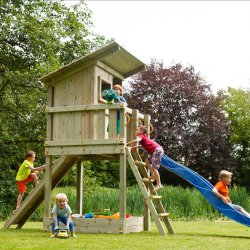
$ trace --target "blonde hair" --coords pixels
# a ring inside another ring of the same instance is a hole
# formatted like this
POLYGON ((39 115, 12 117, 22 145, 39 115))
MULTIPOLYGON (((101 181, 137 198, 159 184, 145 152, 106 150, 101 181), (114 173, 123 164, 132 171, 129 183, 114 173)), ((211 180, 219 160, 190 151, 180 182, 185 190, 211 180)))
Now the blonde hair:
POLYGON ((68 201, 68 199, 66 194, 64 193, 58 193, 56 196, 56 201, 61 200, 61 199, 66 200, 67 203, 68 201))
POLYGON ((116 84, 112 87, 114 88, 112 89, 117 88, 121 91, 122 94, 123 92, 123 87, 121 85, 117 84, 116 84))
POLYGON ((219 179, 221 179, 226 177, 230 177, 234 174, 233 173, 225 170, 221 170, 219 173, 219 179))

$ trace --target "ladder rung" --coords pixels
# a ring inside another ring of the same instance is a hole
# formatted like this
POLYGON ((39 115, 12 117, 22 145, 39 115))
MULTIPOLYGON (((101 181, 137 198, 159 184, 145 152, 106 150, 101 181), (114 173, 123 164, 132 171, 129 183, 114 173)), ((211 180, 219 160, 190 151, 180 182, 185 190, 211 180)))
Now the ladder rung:
POLYGON ((159 213, 159 216, 163 217, 167 217, 171 214, 169 213, 159 213))
POLYGON ((136 165, 140 167, 143 167, 147 165, 143 162, 139 161, 136 160, 135 162, 135 166, 136 165))
POLYGON ((151 195, 150 198, 153 199, 161 199, 163 197, 161 196, 155 195, 151 195))
POLYGON ((146 183, 150 183, 151 182, 152 183, 156 180, 147 178, 142 178, 142 181, 146 183))

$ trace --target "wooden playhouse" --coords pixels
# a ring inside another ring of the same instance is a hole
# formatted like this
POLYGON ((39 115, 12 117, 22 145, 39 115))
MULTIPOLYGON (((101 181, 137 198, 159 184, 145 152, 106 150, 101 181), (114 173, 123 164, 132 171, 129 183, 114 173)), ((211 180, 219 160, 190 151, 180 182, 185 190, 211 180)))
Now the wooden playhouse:
POLYGON ((131 149, 126 146, 127 142, 135 139, 135 131, 139 123, 149 125, 151 116, 142 114, 137 110, 117 104, 112 104, 103 103, 101 94, 104 89, 112 88, 114 84, 121 84, 124 79, 144 69, 146 65, 132 55, 117 43, 114 42, 41 78, 42 82, 48 87, 47 123, 47 136, 45 144, 46 164, 45 177, 7 222, 4 227, 7 228, 14 223, 21 227, 44 199, 45 204, 44 219, 44 229, 49 230, 51 226, 51 192, 73 165, 77 163, 77 213, 82 214, 82 193, 84 161, 89 160, 118 160, 120 164, 119 197, 120 219, 93 219, 74 218, 76 231, 90 233, 125 233, 149 230, 150 226, 150 212, 161 234, 166 235, 164 223, 170 233, 174 233, 165 210, 160 202, 161 197, 157 195, 151 182, 147 182, 148 172, 137 151, 131 153, 131 149), (127 160, 130 165, 144 197, 145 207, 144 217, 136 217, 126 218, 126 166, 127 160), (116 126, 117 110, 120 110, 120 137, 117 138, 116 126), (54 162, 55 157, 60 158, 54 162))

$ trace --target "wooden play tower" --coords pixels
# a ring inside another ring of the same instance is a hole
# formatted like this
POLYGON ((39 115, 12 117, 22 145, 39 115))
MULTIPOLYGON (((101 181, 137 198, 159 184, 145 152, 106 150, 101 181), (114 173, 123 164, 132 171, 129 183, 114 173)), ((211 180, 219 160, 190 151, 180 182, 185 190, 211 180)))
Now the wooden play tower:
POLYGON ((149 125, 151 116, 142 114, 137 110, 124 107, 119 104, 104 104, 100 94, 105 89, 112 88, 114 84, 121 84, 124 79, 144 69, 146 65, 136 58, 115 42, 108 45, 41 78, 42 82, 48 87, 47 123, 47 136, 45 144, 46 165, 45 176, 41 182, 26 199, 18 209, 5 224, 4 228, 8 228, 15 223, 20 228, 27 220, 44 199, 45 204, 44 219, 44 229, 48 230, 52 224, 51 211, 51 192, 73 165, 77 163, 77 213, 82 214, 82 199, 83 171, 84 161, 91 160, 118 160, 120 164, 119 197, 120 219, 93 219, 74 218, 75 227, 76 231, 91 233, 121 233, 138 232, 150 229, 150 212, 161 234, 166 235, 165 226, 169 233, 174 233, 168 218, 168 214, 163 207, 159 196, 153 190, 153 184, 147 180, 148 172, 137 151, 133 152, 126 146, 127 142, 135 139, 135 131, 139 123, 149 125), (126 165, 127 161, 135 176, 144 197, 145 209, 144 217, 136 217, 126 218, 126 165), (116 130, 117 122, 117 110, 120 110, 120 138, 117 138, 116 130), (131 121, 127 124, 128 115, 131 121))

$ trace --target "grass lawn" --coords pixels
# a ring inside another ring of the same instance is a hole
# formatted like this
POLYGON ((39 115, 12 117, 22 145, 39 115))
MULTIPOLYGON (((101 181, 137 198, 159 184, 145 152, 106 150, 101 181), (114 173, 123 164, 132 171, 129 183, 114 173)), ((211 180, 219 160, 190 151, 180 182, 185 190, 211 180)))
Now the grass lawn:
POLYGON ((18 230, 14 228, 7 230, 2 229, 4 222, 0 222, 0 249, 8 250, 11 249, 35 249, 56 250, 71 249, 75 250, 80 249, 103 249, 107 250, 114 249, 148 249, 152 250, 157 249, 221 249, 243 249, 245 250, 250 249, 250 228, 243 226, 232 221, 214 221, 210 222, 198 221, 187 222, 179 221, 172 222, 176 235, 169 235, 166 237, 159 235, 157 229, 152 222, 152 232, 133 233, 125 235, 95 234, 82 234, 78 233, 78 238, 61 239, 49 238, 50 234, 51 233, 42 231, 42 222, 27 222, 22 229, 18 230))

